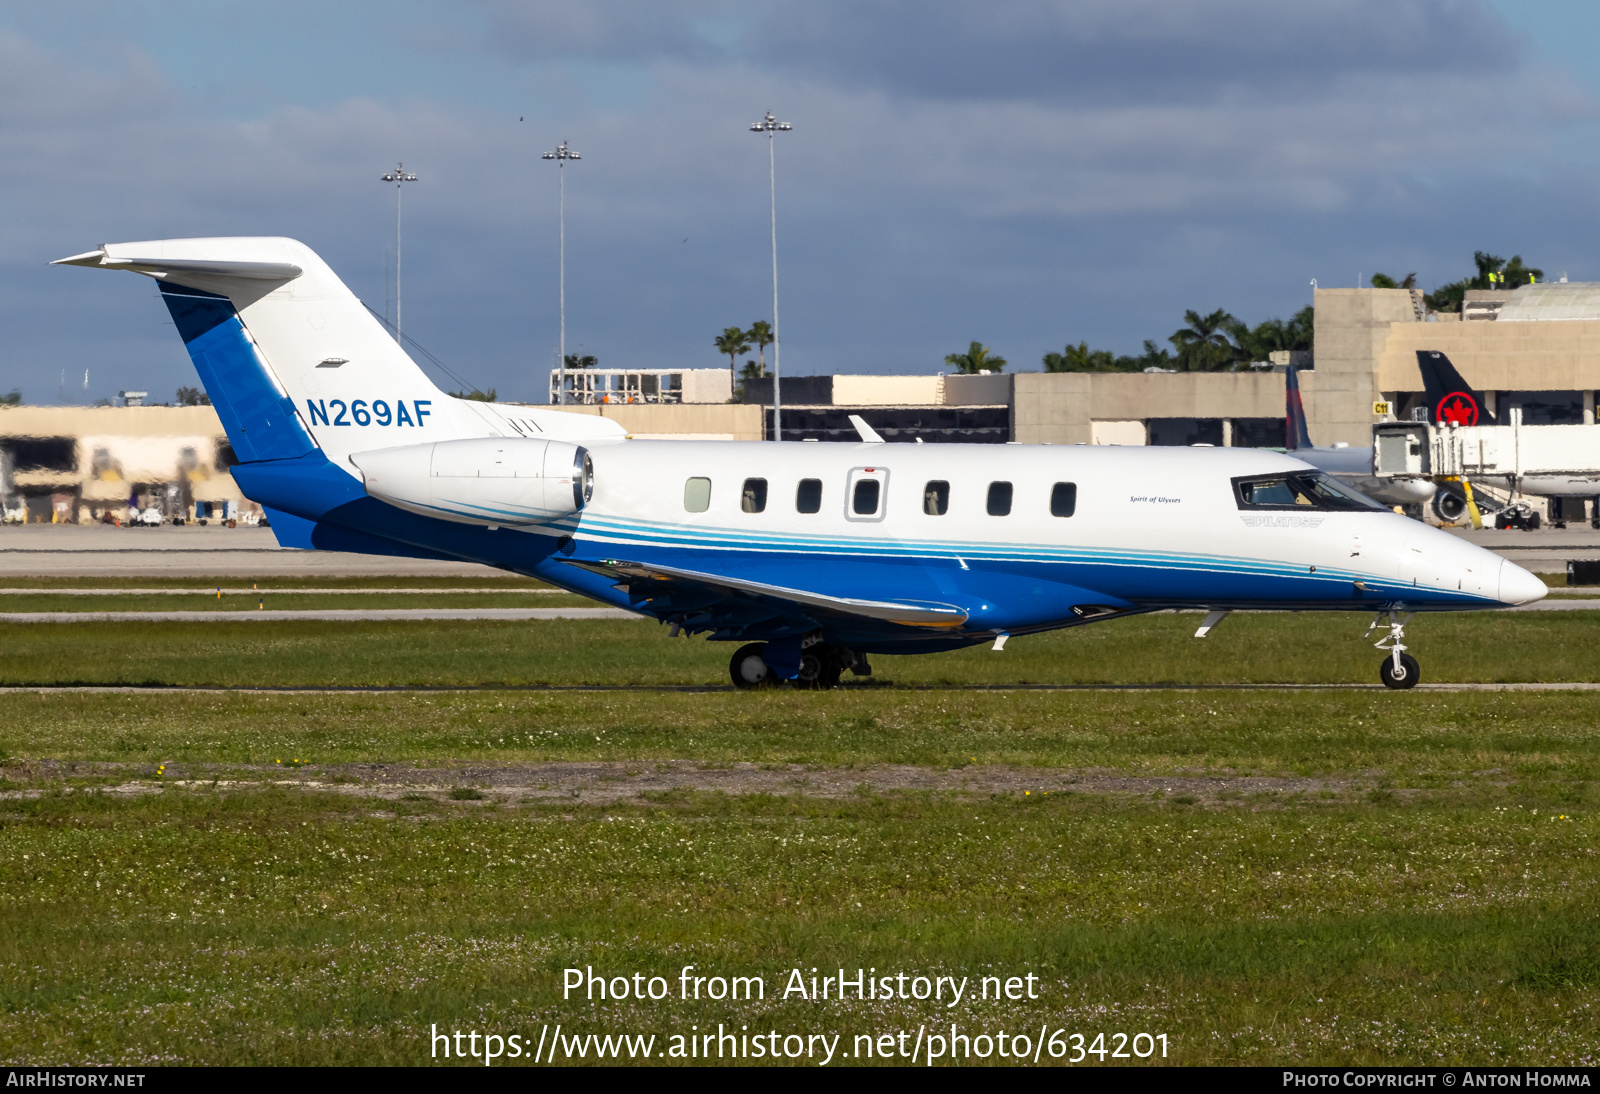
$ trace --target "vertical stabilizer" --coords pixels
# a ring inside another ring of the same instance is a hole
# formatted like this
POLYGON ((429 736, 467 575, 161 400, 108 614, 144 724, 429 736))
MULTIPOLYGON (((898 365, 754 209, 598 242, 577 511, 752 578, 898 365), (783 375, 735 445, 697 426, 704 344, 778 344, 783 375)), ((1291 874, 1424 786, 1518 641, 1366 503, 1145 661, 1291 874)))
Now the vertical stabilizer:
POLYGON ((1424 385, 1426 401, 1431 421, 1437 424, 1453 424, 1467 426, 1498 424, 1496 415, 1489 411, 1481 392, 1473 390, 1461 376, 1445 354, 1437 351, 1417 350, 1416 354, 1424 385))
POLYGON ((235 450, 244 463, 296 458, 318 448, 333 462, 345 468, 351 452, 440 440, 500 435, 501 423, 440 391, 312 249, 290 238, 236 237, 161 240, 104 245, 96 251, 59 260, 64 264, 126 270, 154 277, 235 450))
POLYGON ((315 448, 287 395, 259 358, 228 297, 164 281, 159 283, 160 292, 239 460, 246 462, 293 458, 311 452, 315 448))
POLYGON ((55 263, 130 271, 154 278, 239 458, 249 463, 298 458, 316 450, 350 474, 351 453, 444 440, 518 435, 570 440, 623 439, 622 426, 601 417, 520 406, 499 406, 449 397, 431 381, 318 255, 301 242, 275 236, 158 240, 108 245, 55 263))
POLYGON ((1314 448, 1310 439, 1298 377, 1298 366, 1290 363, 1285 374, 1286 384, 1286 450, 1291 451, 1314 448))

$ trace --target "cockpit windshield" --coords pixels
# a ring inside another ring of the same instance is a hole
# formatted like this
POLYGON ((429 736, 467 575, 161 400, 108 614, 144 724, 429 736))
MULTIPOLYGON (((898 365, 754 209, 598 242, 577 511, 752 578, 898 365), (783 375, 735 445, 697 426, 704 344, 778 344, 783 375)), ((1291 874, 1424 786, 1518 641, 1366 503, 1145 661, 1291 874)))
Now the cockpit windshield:
POLYGON ((1301 511, 1312 510, 1382 510, 1386 507, 1324 472, 1309 471, 1258 477, 1238 478, 1233 480, 1237 502, 1240 509, 1301 511))

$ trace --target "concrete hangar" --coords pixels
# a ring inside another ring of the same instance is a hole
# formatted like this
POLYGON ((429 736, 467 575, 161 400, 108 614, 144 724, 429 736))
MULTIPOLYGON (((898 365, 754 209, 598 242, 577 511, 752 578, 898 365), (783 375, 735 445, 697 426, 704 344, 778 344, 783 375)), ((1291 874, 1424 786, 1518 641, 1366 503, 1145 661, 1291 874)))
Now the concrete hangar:
MULTIPOLYGON (((1420 403, 1421 382, 1415 351, 1445 351, 1467 379, 1499 407, 1520 406, 1528 424, 1594 424, 1595 391, 1600 388, 1600 283, 1555 283, 1468 293, 1461 314, 1429 314, 1418 291, 1398 289, 1318 289, 1315 294, 1315 354, 1300 376, 1312 437, 1317 444, 1369 445, 1375 403, 1387 401, 1402 418, 1420 403)), ((1271 366, 1230 373, 1092 373, 882 376, 852 374, 789 377, 783 386, 785 439, 820 441, 855 439, 847 416, 856 412, 890 441, 1005 443, 1279 446, 1283 445, 1284 368, 1271 366)), ((13 520, 87 522, 124 512, 131 501, 173 517, 251 512, 227 471, 233 457, 212 407, 0 407, 0 487, 13 520)), ((588 370, 573 384, 574 412, 612 416, 637 436, 754 440, 771 434, 771 381, 749 382, 746 403, 731 403, 727 369, 669 370, 588 370)))
POLYGON ((90 523, 106 519, 125 520, 131 504, 141 510, 154 508, 165 517, 256 518, 260 509, 245 500, 228 471, 234 460, 217 415, 211 406, 170 407, 129 405, 118 407, 65 407, 9 406, 0 408, 0 491, 7 523, 90 523))

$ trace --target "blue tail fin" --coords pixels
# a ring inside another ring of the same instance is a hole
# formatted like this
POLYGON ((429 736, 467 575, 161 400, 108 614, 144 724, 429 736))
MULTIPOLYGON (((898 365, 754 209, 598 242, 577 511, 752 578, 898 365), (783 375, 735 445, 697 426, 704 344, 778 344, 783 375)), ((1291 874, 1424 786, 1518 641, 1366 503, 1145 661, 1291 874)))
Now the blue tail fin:
POLYGON ((292 403, 263 365, 227 296, 161 281, 159 289, 239 460, 247 462, 293 458, 310 452, 314 446, 295 413, 292 403))
POLYGON ((1315 447, 1310 440, 1298 377, 1298 366, 1291 364, 1287 367, 1286 378, 1286 449, 1290 451, 1315 447))

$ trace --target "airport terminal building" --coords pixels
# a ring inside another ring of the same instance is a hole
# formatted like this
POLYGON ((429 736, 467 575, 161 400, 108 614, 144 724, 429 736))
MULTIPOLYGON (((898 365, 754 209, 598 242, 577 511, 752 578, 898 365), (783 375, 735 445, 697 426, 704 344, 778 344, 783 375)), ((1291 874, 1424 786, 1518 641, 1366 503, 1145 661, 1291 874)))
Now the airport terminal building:
MULTIPOLYGON (((1498 405, 1522 407, 1527 424, 1593 424, 1595 391, 1600 388, 1600 284, 1563 282, 1503 291, 1469 292, 1462 314, 1430 314, 1419 291, 1399 289, 1319 289, 1315 294, 1315 352, 1301 367, 1301 386, 1314 443, 1368 446, 1380 401, 1402 418, 1420 404, 1423 385, 1414 355, 1418 349, 1445 352, 1469 381, 1498 405)), ((857 413, 889 441, 1086 444, 1282 446, 1284 442, 1284 365, 1221 373, 1042 373, 896 376, 840 375, 788 377, 782 385, 784 438, 800 440, 854 439, 848 416, 857 413)), ((687 400, 668 402, 618 383, 577 409, 618 419, 637 435, 692 434, 745 440, 772 433, 772 381, 746 381, 744 403, 691 406, 687 400)))
MULTIPOLYGON (((1285 366, 1220 373, 1044 373, 883 376, 851 374, 788 377, 782 385, 784 440, 822 442, 856 439, 848 417, 856 413, 890 442, 1169 445, 1281 447, 1284 443, 1285 366)), ((1493 409, 1520 406, 1527 424, 1593 424, 1600 379, 1600 283, 1557 282, 1504 291, 1469 292, 1461 314, 1429 314, 1418 291, 1399 289, 1318 289, 1315 294, 1315 351, 1299 376, 1313 442, 1366 447, 1383 402, 1401 418, 1420 405, 1422 385, 1414 354, 1419 350, 1444 351, 1471 385, 1485 392, 1493 409)), ((169 516, 250 511, 228 471, 233 455, 212 407, 22 407, 0 407, 0 487, 12 520, 86 522, 153 505, 169 516)), ((771 380, 746 381, 741 402, 729 402, 728 370, 639 370, 594 370, 570 386, 582 402, 569 410, 612 417, 637 437, 753 440, 773 435, 771 380)))

